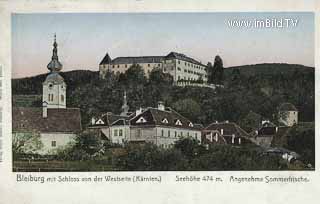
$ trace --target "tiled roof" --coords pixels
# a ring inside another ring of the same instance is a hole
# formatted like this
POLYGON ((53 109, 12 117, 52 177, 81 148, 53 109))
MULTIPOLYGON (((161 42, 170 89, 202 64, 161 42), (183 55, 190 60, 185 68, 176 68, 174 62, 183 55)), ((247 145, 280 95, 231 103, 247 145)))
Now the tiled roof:
POLYGON ((183 54, 175 52, 171 52, 165 57, 168 58, 173 58, 182 60, 192 63, 203 66, 207 66, 205 65, 204 65, 200 62, 183 54))
POLYGON ((118 57, 112 60, 111 64, 130 64, 147 63, 161 63, 164 58, 163 56, 139 56, 137 57, 118 57))
POLYGON ((213 123, 208 126, 204 129, 205 131, 208 130, 216 130, 220 132, 221 132, 221 129, 223 129, 223 135, 230 135, 235 134, 236 137, 240 136, 244 136, 245 137, 249 136, 247 132, 246 132, 242 129, 236 124, 232 122, 216 122, 218 123, 213 123))
POLYGON ((259 129, 258 132, 258 136, 261 135, 273 135, 277 133, 277 128, 275 127, 263 127, 259 129))
POLYGON ((175 111, 170 108, 164 109, 166 110, 161 110, 154 108, 148 108, 147 110, 133 118, 129 123, 133 126, 155 126, 155 125, 171 127, 178 128, 190 129, 195 130, 200 130, 202 126, 198 124, 194 124, 189 120, 175 111), (141 117, 145 119, 147 121, 141 123, 137 122, 141 117), (181 123, 181 125, 176 125, 178 119, 181 123))
POLYGON ((200 62, 183 54, 175 52, 170 52, 168 55, 164 56, 146 56, 126 57, 118 57, 112 60, 108 54, 108 52, 100 63, 100 65, 105 64, 129 64, 148 63, 160 63, 165 59, 171 59, 171 58, 183 60, 188 62, 203 66, 207 66, 200 62))
POLYGON ((102 120, 104 124, 99 124, 91 125, 90 127, 108 126, 124 124, 128 124, 129 123, 128 121, 136 114, 129 115, 131 116, 126 116, 116 115, 110 112, 107 113, 102 115, 97 121, 100 120, 102 120))
POLYGON ((13 132, 81 132, 81 121, 80 108, 53 109, 47 109, 47 118, 43 118, 43 109, 41 108, 14 107, 12 110, 12 122, 13 120, 12 126, 13 132))
POLYGON ((297 109, 293 104, 289 103, 284 103, 279 106, 279 111, 297 111, 297 109))

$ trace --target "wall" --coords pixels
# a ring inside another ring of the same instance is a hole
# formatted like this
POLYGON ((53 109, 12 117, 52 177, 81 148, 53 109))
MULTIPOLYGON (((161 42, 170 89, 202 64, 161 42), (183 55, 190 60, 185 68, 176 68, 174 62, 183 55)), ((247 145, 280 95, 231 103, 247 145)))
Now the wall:
POLYGON ((49 87, 50 83, 46 84, 43 84, 43 97, 42 101, 44 102, 44 101, 48 103, 48 108, 66 108, 66 85, 65 83, 59 84, 53 84, 51 88, 49 87), (49 94, 53 94, 53 101, 49 101, 49 97, 48 96, 49 94), (61 99, 61 95, 63 95, 63 102, 61 99))
POLYGON ((42 149, 41 149, 37 152, 40 154, 48 154, 52 153, 54 154, 57 149, 65 148, 66 147, 70 144, 75 142, 76 134, 72 133, 41 133, 40 135, 40 139, 43 145, 42 149), (52 141, 56 141, 56 147, 52 147, 52 141))

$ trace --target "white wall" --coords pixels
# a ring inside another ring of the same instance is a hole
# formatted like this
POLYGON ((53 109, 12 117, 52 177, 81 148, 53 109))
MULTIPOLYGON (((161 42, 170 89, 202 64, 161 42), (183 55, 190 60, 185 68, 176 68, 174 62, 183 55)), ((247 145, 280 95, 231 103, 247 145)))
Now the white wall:
POLYGON ((64 148, 68 146, 70 144, 75 142, 76 134, 72 133, 41 133, 40 135, 40 139, 43 145, 43 148, 38 151, 39 154, 48 154, 53 153, 58 149, 64 148), (56 147, 52 147, 52 141, 56 141, 56 147))
POLYGON ((47 102, 48 105, 46 106, 49 108, 66 108, 66 85, 65 83, 57 84, 52 84, 52 86, 50 89, 50 83, 46 84, 43 84, 43 97, 42 101, 45 102, 47 102), (49 101, 49 94, 53 94, 53 100, 51 101, 49 101), (63 95, 63 100, 61 99, 61 95, 63 95))

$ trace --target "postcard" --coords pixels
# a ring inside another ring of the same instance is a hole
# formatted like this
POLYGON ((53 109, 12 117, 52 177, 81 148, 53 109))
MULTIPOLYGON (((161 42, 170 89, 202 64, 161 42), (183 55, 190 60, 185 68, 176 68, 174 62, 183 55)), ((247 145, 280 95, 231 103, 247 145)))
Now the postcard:
MULTIPOLYGON (((114 2, 97 2, 77 4, 71 0, 61 4, 55 1, 33 2, 24 9, 21 1, 10 3, 5 1, 1 15, 5 16, 2 39, 8 39, 2 47, 0 83, 1 121, 0 152, 1 181, 0 190, 3 194, 3 203, 83 203, 130 202, 145 203, 156 199, 155 203, 200 203, 215 200, 224 203, 242 202, 255 203, 303 202, 317 203, 314 196, 319 191, 316 156, 317 74, 317 38, 315 5, 311 4, 298 10, 243 10, 226 11, 222 9, 201 10, 202 6, 214 7, 214 3, 204 2, 191 6, 194 10, 166 10, 156 3, 136 1, 119 5, 114 2)), ((176 8, 176 2, 172 2, 172 8, 176 8)))

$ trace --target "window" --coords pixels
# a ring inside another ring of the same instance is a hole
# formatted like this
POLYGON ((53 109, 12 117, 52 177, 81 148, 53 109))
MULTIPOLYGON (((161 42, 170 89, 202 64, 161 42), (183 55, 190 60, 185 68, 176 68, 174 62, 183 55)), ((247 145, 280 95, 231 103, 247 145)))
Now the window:
POLYGON ((140 117, 137 121, 136 123, 145 123, 147 121, 142 117, 140 117))
POLYGON ((168 137, 170 137, 170 130, 168 130, 168 137))
POLYGON ((52 147, 56 147, 56 141, 52 141, 51 144, 52 147))
POLYGON ((118 130, 116 128, 114 131, 114 136, 118 136, 118 130))
POLYGON ((180 64, 180 61, 178 59, 178 64, 180 64))
POLYGON ((183 133, 182 130, 180 136, 183 137, 183 133))
POLYGON ((148 67, 150 67, 150 64, 148 64, 148 67))
POLYGON ((53 85, 54 84, 49 84, 49 89, 52 89, 53 85))
POLYGON ((193 127, 193 123, 191 121, 189 124, 189 127, 193 127))
POLYGON ((53 101, 53 94, 48 94, 48 101, 53 101))
POLYGON ((181 68, 180 67, 176 68, 180 71, 181 71, 181 68))
POLYGON ((177 125, 181 126, 182 124, 180 120, 176 120, 175 126, 176 125, 177 125))
POLYGON ((175 131, 175 137, 177 137, 177 131, 175 131))
POLYGON ((123 136, 123 130, 121 128, 119 131, 119 136, 123 136))
POLYGON ((121 66, 119 65, 116 67, 119 68, 121 66))
POLYGON ((64 102, 64 95, 61 95, 61 102, 64 102))
POLYGON ((127 64, 125 64, 125 68, 127 68, 127 64))
POLYGON ((189 131, 187 134, 187 137, 191 136, 190 135, 189 131))
POLYGON ((167 124, 168 122, 168 121, 165 117, 162 121, 162 123, 163 123, 167 124))
POLYGON ((197 133, 195 133, 195 139, 199 139, 197 137, 197 133))
POLYGON ((161 132, 161 136, 164 137, 164 130, 162 128, 161 132))
POLYGON ((115 65, 113 65, 112 68, 115 68, 115 65))

